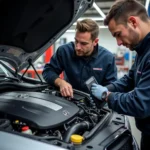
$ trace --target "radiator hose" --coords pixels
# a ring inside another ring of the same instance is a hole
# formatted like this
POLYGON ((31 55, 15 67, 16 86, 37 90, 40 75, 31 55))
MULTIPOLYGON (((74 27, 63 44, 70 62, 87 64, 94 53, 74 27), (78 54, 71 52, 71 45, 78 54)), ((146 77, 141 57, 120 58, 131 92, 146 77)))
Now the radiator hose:
POLYGON ((82 122, 81 122, 74 125, 69 128, 64 137, 64 141, 67 142, 71 141, 70 140, 71 135, 73 134, 77 134, 82 131, 82 132, 88 130, 90 127, 90 123, 86 121, 82 122))
POLYGON ((6 119, 0 119, 0 129, 4 129, 8 131, 11 131, 12 129, 12 127, 10 121, 6 119))

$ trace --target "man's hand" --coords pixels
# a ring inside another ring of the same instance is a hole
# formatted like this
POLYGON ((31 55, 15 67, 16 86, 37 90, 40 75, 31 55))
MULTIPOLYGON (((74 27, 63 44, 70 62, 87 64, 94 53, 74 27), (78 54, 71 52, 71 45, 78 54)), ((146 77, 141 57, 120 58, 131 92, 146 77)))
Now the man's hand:
POLYGON ((91 91, 93 96, 94 96, 100 100, 102 100, 102 95, 104 92, 108 92, 108 89, 107 88, 97 84, 93 83, 91 86, 91 91))
POLYGON ((55 85, 59 87, 60 89, 61 95, 65 97, 69 97, 73 98, 73 91, 72 87, 69 83, 62 79, 58 78, 55 80, 55 85))

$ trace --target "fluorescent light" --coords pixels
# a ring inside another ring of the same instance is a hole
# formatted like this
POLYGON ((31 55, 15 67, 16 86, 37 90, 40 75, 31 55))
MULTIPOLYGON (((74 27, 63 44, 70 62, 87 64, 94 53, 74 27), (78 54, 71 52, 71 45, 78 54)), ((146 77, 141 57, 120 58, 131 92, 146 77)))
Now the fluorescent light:
POLYGON ((149 6, 150 0, 146 0, 145 7, 148 12, 148 8, 149 6))
MULTIPOLYGON (((84 19, 91 19, 95 21, 103 21, 105 19, 101 17, 84 17, 77 19, 80 20, 80 21, 84 19)), ((72 25, 76 25, 77 23, 76 22, 72 25)))
POLYGON ((75 32, 75 28, 74 30, 72 29, 70 29, 65 32, 70 33, 75 32))
POLYGON ((101 17, 82 17, 77 20, 90 19, 91 19, 95 21, 103 21, 105 19, 101 17))
MULTIPOLYGON (((75 29, 70 29, 65 32, 70 33, 76 32, 75 31, 75 29)), ((104 29, 109 27, 108 26, 99 26, 100 29, 104 29)))
POLYGON ((106 16, 105 15, 95 2, 94 1, 93 6, 102 17, 105 18, 106 16))
POLYGON ((99 28, 108 28, 108 26, 99 26, 99 28))

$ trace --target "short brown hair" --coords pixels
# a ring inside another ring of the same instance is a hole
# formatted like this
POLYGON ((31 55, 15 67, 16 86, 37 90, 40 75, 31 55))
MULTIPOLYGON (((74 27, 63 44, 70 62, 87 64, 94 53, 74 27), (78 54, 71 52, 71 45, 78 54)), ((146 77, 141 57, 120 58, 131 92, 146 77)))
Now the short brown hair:
POLYGON ((99 33, 99 27, 97 23, 91 19, 85 19, 81 21, 77 21, 76 30, 79 32, 90 32, 91 34, 91 39, 94 40, 98 37, 99 33))
POLYGON ((114 19, 116 23, 120 23, 125 24, 127 23, 127 20, 129 16, 136 16, 140 17, 141 20, 145 22, 147 22, 148 18, 148 15, 144 6, 135 0, 117 0, 112 6, 109 12, 104 20, 104 25, 108 25, 111 19, 114 19))

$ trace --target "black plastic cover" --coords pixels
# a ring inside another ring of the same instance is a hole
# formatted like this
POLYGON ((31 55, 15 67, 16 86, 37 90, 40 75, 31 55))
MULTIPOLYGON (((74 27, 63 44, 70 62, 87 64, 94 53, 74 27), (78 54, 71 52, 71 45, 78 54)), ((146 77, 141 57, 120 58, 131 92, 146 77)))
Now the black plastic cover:
POLYGON ((21 120, 21 121, 26 123, 32 127, 39 129, 47 129, 54 128, 63 124, 73 117, 78 113, 79 109, 75 104, 69 101, 62 98, 56 97, 56 96, 43 93, 33 92, 23 92, 17 91, 19 92, 8 92, 0 95, 0 114, 7 115, 9 119, 16 119, 21 120))

